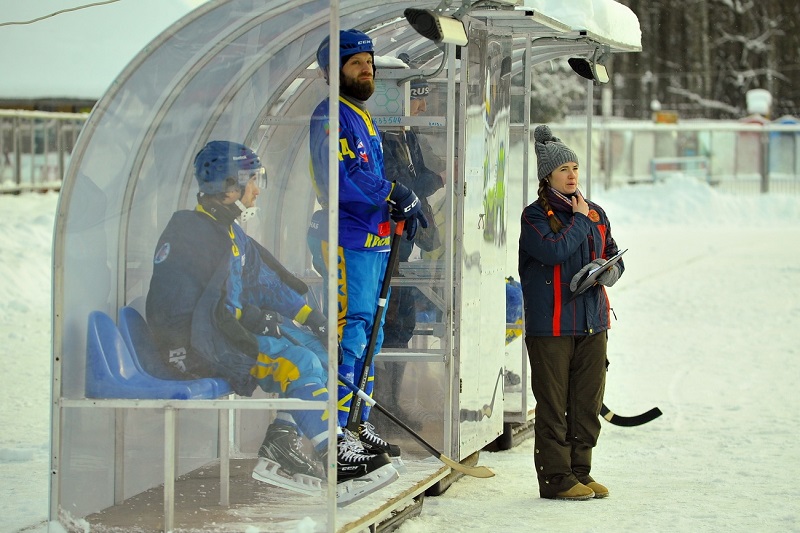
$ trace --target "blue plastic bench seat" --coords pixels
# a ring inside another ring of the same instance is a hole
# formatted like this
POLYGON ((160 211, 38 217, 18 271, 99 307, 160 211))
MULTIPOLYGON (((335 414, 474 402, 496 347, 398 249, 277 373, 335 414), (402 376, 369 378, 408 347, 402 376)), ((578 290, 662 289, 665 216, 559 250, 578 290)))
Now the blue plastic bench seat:
MULTIPOLYGON (((123 306, 119 312, 119 329, 131 355, 134 363, 142 374, 162 379, 173 379, 165 377, 170 375, 170 370, 163 361, 158 352, 157 344, 150 328, 141 314, 134 308, 130 306, 123 306)), ((200 378, 198 382, 210 382, 214 388, 216 397, 232 394, 233 390, 228 382, 222 378, 200 378)))
POLYGON ((87 398, 160 399, 211 399, 219 396, 217 386, 214 380, 166 380, 153 377, 140 370, 114 321, 106 314, 100 311, 95 311, 89 314, 87 341, 86 379, 85 388, 87 398))

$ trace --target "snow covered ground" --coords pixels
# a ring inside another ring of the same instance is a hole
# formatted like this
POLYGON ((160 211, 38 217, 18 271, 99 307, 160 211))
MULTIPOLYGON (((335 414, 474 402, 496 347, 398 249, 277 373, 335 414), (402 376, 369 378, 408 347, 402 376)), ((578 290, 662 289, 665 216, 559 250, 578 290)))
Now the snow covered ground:
MULTIPOLYGON (((508 452, 482 453, 480 462, 498 474, 492 479, 462 478, 442 496, 426 498, 421 515, 404 523, 398 533, 521 531, 676 532, 800 531, 800 506, 792 484, 800 475, 800 410, 794 404, 800 372, 800 251, 800 203, 797 196, 736 196, 719 193, 692 179, 676 177, 666 183, 595 192, 594 198, 608 211, 618 244, 626 249, 626 273, 610 293, 617 319, 610 334, 606 405, 621 415, 634 415, 658 405, 665 415, 643 427, 625 428, 605 424, 595 456, 593 475, 612 490, 610 499, 582 502, 558 502, 539 499, 534 477, 531 440, 508 452)), ((0 195, 0 386, 0 532, 44 533, 48 509, 48 485, 50 370, 50 273, 51 239, 57 196, 52 194, 0 195)))

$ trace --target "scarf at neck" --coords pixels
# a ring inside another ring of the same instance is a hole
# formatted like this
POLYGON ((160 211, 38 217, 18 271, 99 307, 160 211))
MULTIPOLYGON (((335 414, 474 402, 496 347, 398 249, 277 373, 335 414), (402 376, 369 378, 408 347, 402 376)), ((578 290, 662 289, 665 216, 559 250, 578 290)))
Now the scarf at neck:
POLYGON ((572 214, 572 203, 570 198, 549 186, 546 192, 548 202, 553 210, 572 214))

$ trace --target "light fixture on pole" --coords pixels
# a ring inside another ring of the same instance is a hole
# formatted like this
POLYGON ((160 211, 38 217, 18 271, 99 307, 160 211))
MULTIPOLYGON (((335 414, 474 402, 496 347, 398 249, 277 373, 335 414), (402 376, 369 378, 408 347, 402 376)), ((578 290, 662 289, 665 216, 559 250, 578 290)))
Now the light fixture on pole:
POLYGON ((569 58, 568 63, 576 73, 585 78, 594 81, 596 85, 608 83, 609 79, 608 69, 600 62, 603 56, 598 57, 598 50, 596 49, 591 60, 581 57, 569 58))
POLYGON ((412 27, 416 31, 421 35, 437 43, 455 44, 459 46, 465 46, 468 41, 463 22, 455 18, 435 13, 429 10, 410 8, 404 10, 404 16, 412 27))

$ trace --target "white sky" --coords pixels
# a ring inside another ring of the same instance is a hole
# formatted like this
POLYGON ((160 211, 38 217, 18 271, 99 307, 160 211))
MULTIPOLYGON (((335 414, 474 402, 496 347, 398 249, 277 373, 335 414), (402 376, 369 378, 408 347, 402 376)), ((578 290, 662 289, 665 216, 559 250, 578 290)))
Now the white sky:
MULTIPOLYGON (((611 489, 610 499, 584 502, 557 502, 538 499, 534 477, 531 440, 505 453, 481 453, 480 461, 498 474, 490 479, 462 478, 442 496, 425 498, 421 516, 405 523, 397 533, 529 531, 660 532, 800 531, 800 507, 791 483, 800 477, 800 411, 796 406, 800 358, 796 332, 800 317, 800 209, 795 195, 725 195, 689 178, 675 177, 660 185, 645 185, 595 192, 595 198, 608 212, 618 244, 627 249, 625 274, 609 292, 617 318, 610 333, 606 404, 621 415, 633 415, 658 406, 665 416, 638 428, 621 428, 604 423, 592 474, 611 489)), ((0 286, 0 428, 0 530, 44 533, 48 508, 50 352, 50 271, 52 231, 57 195, 0 195, 0 286)))

